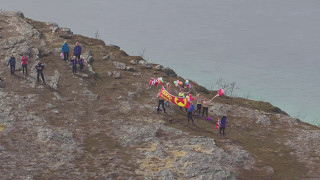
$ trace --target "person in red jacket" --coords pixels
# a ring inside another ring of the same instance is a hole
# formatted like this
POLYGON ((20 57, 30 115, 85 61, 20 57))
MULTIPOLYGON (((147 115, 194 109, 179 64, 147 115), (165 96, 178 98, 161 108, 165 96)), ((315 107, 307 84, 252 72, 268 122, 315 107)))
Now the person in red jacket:
POLYGON ((23 75, 24 74, 28 75, 27 65, 28 61, 28 57, 24 54, 21 59, 22 67, 23 71, 23 75))

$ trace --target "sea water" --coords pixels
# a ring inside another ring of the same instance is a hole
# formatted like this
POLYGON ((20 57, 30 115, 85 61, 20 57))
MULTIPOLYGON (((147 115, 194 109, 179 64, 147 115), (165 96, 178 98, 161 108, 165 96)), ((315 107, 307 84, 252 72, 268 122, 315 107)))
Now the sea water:
POLYGON ((204 86, 215 89, 219 88, 216 82, 220 79, 227 83, 235 82, 236 87, 232 95, 257 100, 267 101, 287 112, 292 116, 310 123, 320 123, 320 85, 319 81, 320 73, 320 1, 316 0, 201 0, 194 1, 188 0, 70 0, 1 0, 1 10, 22 10, 26 17, 41 21, 55 22, 62 26, 71 28, 74 33, 92 37, 96 36, 102 39, 108 44, 116 44, 131 55, 141 55, 150 62, 157 63, 173 68, 180 76, 191 79, 204 86))

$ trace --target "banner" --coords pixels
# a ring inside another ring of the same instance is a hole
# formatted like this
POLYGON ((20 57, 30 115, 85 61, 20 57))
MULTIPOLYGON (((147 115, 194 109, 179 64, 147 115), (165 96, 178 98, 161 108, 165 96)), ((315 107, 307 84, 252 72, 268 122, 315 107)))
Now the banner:
POLYGON ((160 97, 167 101, 172 102, 170 103, 175 104, 182 107, 189 108, 190 106, 190 102, 187 101, 187 98, 184 98, 176 97, 172 95, 168 92, 167 91, 164 87, 162 87, 160 93, 160 97))

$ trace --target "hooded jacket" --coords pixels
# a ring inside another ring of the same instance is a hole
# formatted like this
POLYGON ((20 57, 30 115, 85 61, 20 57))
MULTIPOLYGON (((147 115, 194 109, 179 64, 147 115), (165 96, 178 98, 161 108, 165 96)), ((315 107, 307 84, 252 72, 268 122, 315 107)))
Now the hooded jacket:
POLYGON ((10 59, 8 61, 8 65, 13 66, 15 66, 16 61, 15 57, 10 57, 10 59))

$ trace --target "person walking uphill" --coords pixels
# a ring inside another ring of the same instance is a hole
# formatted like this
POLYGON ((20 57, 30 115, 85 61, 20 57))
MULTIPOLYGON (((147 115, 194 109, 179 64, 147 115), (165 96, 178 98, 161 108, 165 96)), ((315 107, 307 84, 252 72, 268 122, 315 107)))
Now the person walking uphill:
POLYGON ((164 100, 160 95, 160 91, 161 91, 160 89, 157 95, 158 99, 158 105, 157 110, 158 114, 160 110, 160 106, 161 104, 164 111, 165 114, 166 112, 164 105, 164 100))
POLYGON ((64 61, 68 60, 69 54, 69 47, 67 41, 64 41, 64 45, 63 43, 61 51, 63 53, 64 57, 64 61))
POLYGON ((11 56, 8 61, 8 66, 10 66, 10 70, 11 74, 14 74, 15 70, 15 66, 16 60, 14 56, 15 55, 11 55, 11 56))
POLYGON ((80 59, 81 51, 81 47, 78 42, 76 42, 76 46, 74 48, 74 53, 73 51, 74 57, 75 55, 78 59, 79 60, 80 59))
POLYGON ((28 57, 25 55, 23 55, 21 59, 22 68, 23 70, 23 74, 28 75, 27 65, 28 63, 28 57))
POLYGON ((192 113, 195 108, 194 104, 193 103, 192 101, 190 104, 189 110, 188 108, 187 111, 188 123, 188 125, 191 118, 193 125, 195 125, 192 115, 192 113))
POLYGON ((36 66, 35 67, 37 71, 37 81, 39 84, 40 80, 39 76, 41 75, 42 80, 45 85, 46 85, 43 72, 44 66, 44 64, 40 62, 42 61, 38 60, 38 62, 36 66))
POLYGON ((72 72, 73 74, 77 73, 77 66, 76 66, 78 62, 78 61, 74 55, 73 58, 70 60, 72 64, 72 72))

